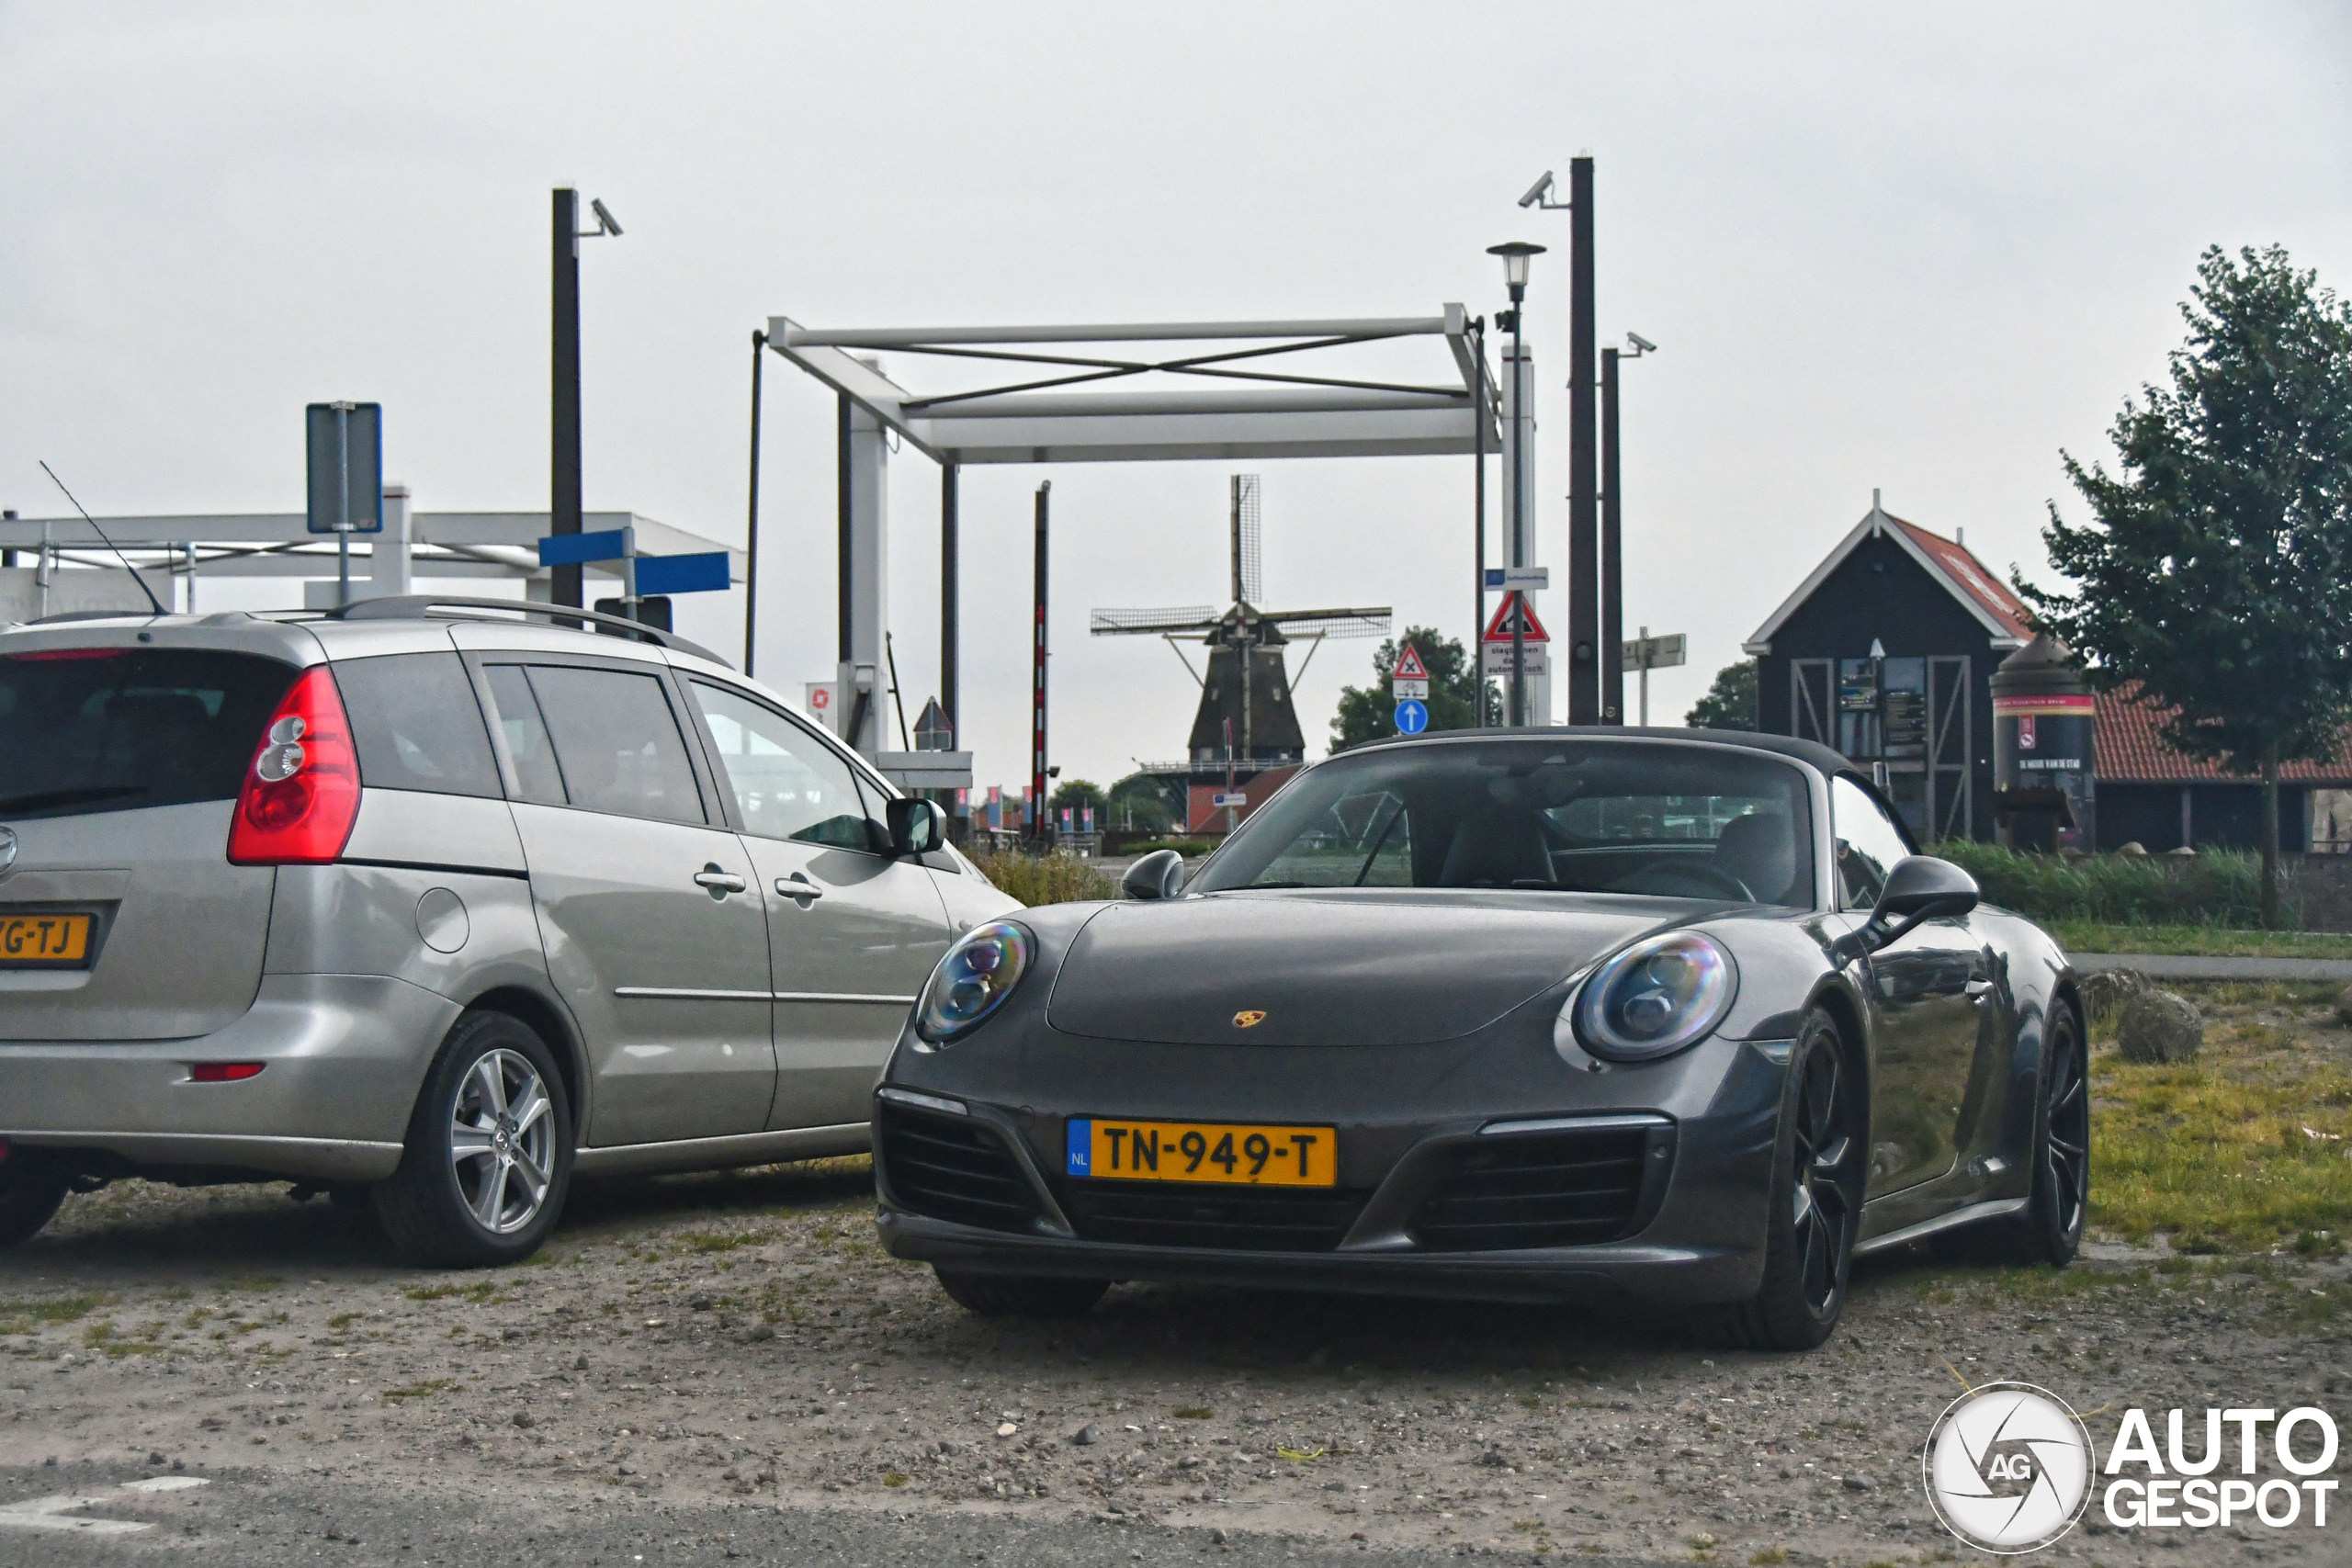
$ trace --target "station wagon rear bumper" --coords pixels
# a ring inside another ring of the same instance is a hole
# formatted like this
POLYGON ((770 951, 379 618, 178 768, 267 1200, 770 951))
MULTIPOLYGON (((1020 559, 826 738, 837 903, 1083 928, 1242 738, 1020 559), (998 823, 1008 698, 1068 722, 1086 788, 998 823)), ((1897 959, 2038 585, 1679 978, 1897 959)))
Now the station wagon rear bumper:
POLYGON ((448 998, 396 978, 349 975, 276 975, 264 977, 253 1005, 238 1021, 210 1034, 181 1040, 123 1043, 0 1040, 0 1135, 20 1151, 83 1152, 97 1166, 216 1168, 327 1180, 370 1181, 389 1177, 398 1165, 411 1110, 433 1055, 462 1010, 448 998), (240 1082, 195 1082, 190 1069, 201 1063, 259 1063, 263 1071, 240 1082))

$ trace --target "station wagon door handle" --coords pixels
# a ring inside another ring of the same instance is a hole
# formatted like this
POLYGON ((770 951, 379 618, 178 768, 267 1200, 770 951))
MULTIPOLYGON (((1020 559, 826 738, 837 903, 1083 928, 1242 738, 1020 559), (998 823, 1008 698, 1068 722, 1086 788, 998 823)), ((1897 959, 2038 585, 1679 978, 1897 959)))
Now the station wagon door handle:
POLYGON ((692 878, 696 885, 716 894, 741 893, 749 886, 744 878, 725 871, 714 863, 708 865, 692 878))
POLYGON ((775 890, 779 895, 798 899, 813 899, 823 896, 824 889, 799 874, 791 878, 778 878, 775 884, 775 890))

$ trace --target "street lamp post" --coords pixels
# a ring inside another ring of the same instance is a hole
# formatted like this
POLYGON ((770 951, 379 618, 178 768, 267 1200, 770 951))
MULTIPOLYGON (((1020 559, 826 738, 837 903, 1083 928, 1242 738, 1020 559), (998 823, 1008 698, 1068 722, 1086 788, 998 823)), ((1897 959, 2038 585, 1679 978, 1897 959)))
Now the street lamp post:
MULTIPOLYGON (((1512 566, 1525 567, 1524 537, 1525 488, 1524 369, 1522 353, 1522 307, 1532 257, 1547 248, 1521 241, 1490 246, 1487 253, 1502 259, 1510 303, 1509 325, 1512 334, 1511 374, 1512 401, 1510 558, 1512 566)), ((1510 724, 1515 728, 1526 725, 1524 637, 1525 616, 1522 609, 1513 615, 1511 671, 1509 697, 1510 724)), ((1512 604, 1511 592, 1507 590, 1506 604, 1512 604)))
MULTIPOLYGON (((579 228, 577 190, 562 186, 553 192, 551 482, 549 532, 556 536, 581 533, 582 510, 581 373, 578 242, 583 238, 622 234, 621 228, 600 200, 591 199, 597 228, 583 231, 579 228)), ((583 607, 582 570, 577 563, 553 567, 552 602, 573 608, 583 607)))

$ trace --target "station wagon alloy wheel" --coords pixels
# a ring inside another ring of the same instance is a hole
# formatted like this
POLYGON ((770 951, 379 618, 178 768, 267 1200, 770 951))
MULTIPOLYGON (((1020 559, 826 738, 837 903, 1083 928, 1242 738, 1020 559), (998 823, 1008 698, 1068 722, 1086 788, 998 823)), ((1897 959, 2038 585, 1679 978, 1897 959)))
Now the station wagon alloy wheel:
POLYGON ((561 1214, 575 1145, 571 1096, 548 1045, 530 1026, 507 1014, 482 1010, 461 1019, 444 1042, 417 1102, 399 1170, 373 1189, 378 1213, 404 1260, 431 1267, 474 1267, 516 1262, 538 1247, 561 1214))
POLYGON ((549 1190, 553 1144, 552 1103, 533 1064, 514 1052, 500 1049, 481 1056, 468 1075, 457 1101, 450 1137, 451 1159, 461 1196, 477 1221, 494 1234, 510 1235, 529 1225, 544 1206, 549 1190))

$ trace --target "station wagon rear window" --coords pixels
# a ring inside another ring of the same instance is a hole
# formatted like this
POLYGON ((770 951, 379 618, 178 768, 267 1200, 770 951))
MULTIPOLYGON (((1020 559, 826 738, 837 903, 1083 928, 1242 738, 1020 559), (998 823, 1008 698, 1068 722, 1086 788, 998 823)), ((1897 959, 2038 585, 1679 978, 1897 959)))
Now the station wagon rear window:
POLYGON ((54 818, 234 798, 270 716, 300 672, 292 664, 249 654, 203 649, 139 648, 39 649, 0 657, 0 819, 54 818))

